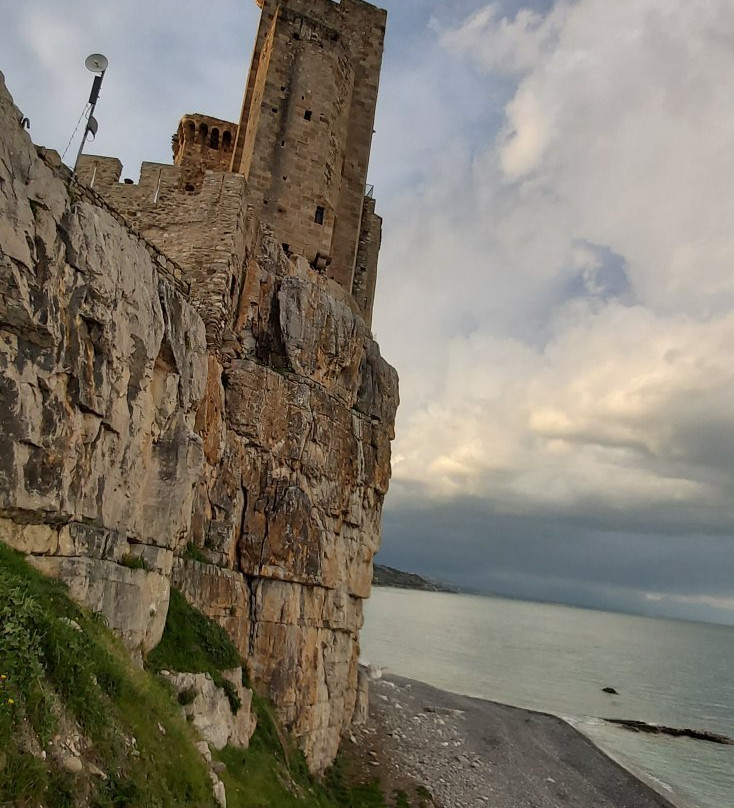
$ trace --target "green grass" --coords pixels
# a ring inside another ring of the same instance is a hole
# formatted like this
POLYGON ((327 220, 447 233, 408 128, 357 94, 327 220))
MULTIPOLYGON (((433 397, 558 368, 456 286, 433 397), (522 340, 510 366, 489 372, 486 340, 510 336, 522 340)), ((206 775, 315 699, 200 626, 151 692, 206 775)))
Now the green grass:
POLYGON ((172 587, 165 628, 161 643, 148 655, 147 666, 156 673, 162 670, 196 673, 209 673, 216 684, 224 690, 229 700, 232 711, 236 714, 242 705, 235 687, 221 675, 221 671, 242 666, 242 661, 237 649, 224 629, 190 605, 177 589, 172 587))
MULTIPOLYGON (((38 573, 21 556, 0 543, 0 808, 26 808, 42 805, 47 808, 177 808, 215 808, 207 769, 193 743, 197 738, 182 716, 178 701, 164 681, 149 671, 136 669, 119 641, 107 629, 104 620, 79 608, 68 598, 65 586, 38 573), (85 772, 74 776, 56 766, 50 753, 45 761, 30 753, 29 738, 34 740, 35 748, 48 747, 49 740, 72 721, 89 744, 81 757, 107 774, 107 781, 85 772)), ((403 808, 403 797, 386 802, 376 782, 355 783, 339 758, 323 779, 310 776, 302 753, 279 725, 271 705, 255 693, 252 700, 259 724, 248 750, 227 748, 214 756, 227 765, 222 776, 230 808, 403 808)), ((221 681, 220 671, 243 664, 227 633, 195 609, 174 588, 163 639, 147 660, 150 669, 209 673, 221 681)))
POLYGON ((138 556, 128 553, 121 558, 119 562, 121 565, 131 569, 146 570, 150 570, 150 566, 142 556, 138 556))
POLYGON ((190 605, 179 591, 172 587, 165 629, 161 643, 148 655, 147 666, 154 671, 166 670, 197 673, 206 672, 217 678, 220 671, 240 666, 242 662, 238 652, 225 630, 190 605))
POLYGON ((245 751, 228 747, 214 756, 228 766, 221 777, 225 784, 229 808, 388 808, 376 781, 368 783, 349 783, 338 760, 321 781, 309 775, 302 754, 294 749, 290 750, 290 766, 268 738, 256 730, 249 749, 245 751))
POLYGON ((202 563, 209 563, 208 559, 202 550, 194 542, 189 542, 186 547, 184 554, 185 558, 202 563))
POLYGON ((214 804, 207 769, 193 745, 193 735, 166 688, 147 673, 135 669, 126 652, 100 621, 70 602, 63 585, 45 577, 27 565, 21 556, 0 543, 0 677, 0 747, 5 755, 0 781, 0 806, 44 805, 48 808, 72 808, 83 795, 86 804, 95 808, 121 808, 131 806, 212 808, 214 804), (45 749, 56 732, 73 721, 92 749, 83 755, 109 776, 105 781, 87 774, 71 775, 56 767, 50 755, 45 762, 29 753, 31 740, 45 749), (128 738, 135 737, 139 757, 131 757, 128 738), (68 623, 72 620, 82 628, 80 632, 68 623))

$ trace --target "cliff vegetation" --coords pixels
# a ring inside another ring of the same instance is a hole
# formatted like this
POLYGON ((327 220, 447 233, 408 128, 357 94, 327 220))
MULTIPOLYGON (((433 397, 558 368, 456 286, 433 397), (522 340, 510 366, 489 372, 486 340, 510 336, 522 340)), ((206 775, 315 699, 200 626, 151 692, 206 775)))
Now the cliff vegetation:
MULTIPOLYGON (((242 661, 224 631, 193 608, 179 595, 173 596, 163 640, 142 671, 99 616, 79 607, 69 598, 65 584, 48 578, 27 564, 21 555, 0 543, 0 792, 0 807, 42 806, 49 808, 176 807, 215 808, 210 773, 194 727, 182 717, 182 705, 164 678, 153 672, 163 665, 176 665, 216 674, 242 661)), ((278 723, 268 702, 256 696, 254 706, 259 725, 247 750, 229 746, 214 755, 213 765, 226 787, 226 804, 232 808, 377 808, 388 805, 374 782, 351 783, 343 762, 338 760, 321 781, 310 774, 303 755, 278 723)))

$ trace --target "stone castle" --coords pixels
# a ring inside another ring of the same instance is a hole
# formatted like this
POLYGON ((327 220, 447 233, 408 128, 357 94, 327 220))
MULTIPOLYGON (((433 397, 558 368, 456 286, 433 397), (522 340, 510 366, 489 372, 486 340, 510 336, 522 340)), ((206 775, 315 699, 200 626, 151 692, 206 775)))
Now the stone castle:
POLYGON ((381 357, 370 330, 381 222, 366 184, 386 13, 360 0, 258 0, 262 13, 239 124, 198 115, 185 115, 173 140, 174 165, 143 163, 139 183, 120 182, 121 164, 113 158, 84 156, 74 177, 54 152, 32 145, 0 73, 0 493, 0 539, 26 553, 37 567, 66 581, 75 597, 105 617, 139 659, 158 643, 163 632, 171 584, 230 633, 244 658, 253 684, 270 697, 317 772, 333 761, 341 734, 365 708, 366 688, 357 667, 363 599, 370 594, 373 556, 379 547, 381 512, 390 477, 390 448, 398 399, 397 374, 381 357))
POLYGON ((113 158, 83 156, 77 169, 79 177, 110 201, 147 238, 157 244, 161 231, 166 230, 165 250, 176 259, 196 248, 204 265, 210 259, 201 242, 216 243, 219 216, 210 215, 200 235, 189 231, 188 243, 173 244, 170 225, 179 224, 206 207, 211 214, 217 209, 228 219, 233 211, 229 191, 240 189, 227 174, 245 177, 246 203, 260 222, 268 226, 286 253, 305 257, 311 266, 327 275, 353 296, 367 324, 371 323, 382 222, 375 212, 375 202, 367 178, 385 30, 386 12, 360 0, 256 0, 262 11, 239 124, 195 113, 183 117, 173 138, 174 166, 144 162, 138 185, 120 184, 122 164, 113 158))

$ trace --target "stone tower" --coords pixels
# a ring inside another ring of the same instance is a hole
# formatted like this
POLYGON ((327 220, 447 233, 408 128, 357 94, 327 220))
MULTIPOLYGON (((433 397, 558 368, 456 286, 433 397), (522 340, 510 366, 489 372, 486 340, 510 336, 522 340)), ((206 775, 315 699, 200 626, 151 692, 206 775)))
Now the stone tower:
POLYGON ((256 0, 262 11, 240 118, 232 152, 231 170, 246 176, 250 199, 259 218, 270 227, 287 252, 303 255, 354 296, 366 319, 370 323, 382 220, 374 213, 374 201, 366 185, 387 13, 361 0, 256 0))

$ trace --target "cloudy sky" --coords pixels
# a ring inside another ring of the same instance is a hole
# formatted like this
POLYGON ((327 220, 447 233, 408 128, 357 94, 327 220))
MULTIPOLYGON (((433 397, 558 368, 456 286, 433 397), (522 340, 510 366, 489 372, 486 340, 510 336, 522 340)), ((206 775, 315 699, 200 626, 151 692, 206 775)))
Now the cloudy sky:
MULTIPOLYGON (((729 0, 534 0, 453 0, 386 0, 390 16, 371 172, 385 228, 374 326, 384 354, 400 370, 401 398, 392 487, 385 510, 382 562, 483 591, 734 623, 734 4, 729 0)), ((134 179, 141 159, 170 160, 170 138, 182 113, 198 111, 229 119, 237 118, 258 12, 253 1, 67 0, 0 0, 0 67, 38 142, 63 151, 84 105, 91 78, 82 65, 87 52, 103 51, 111 61, 98 111, 101 131, 92 151, 119 156, 134 179)))

